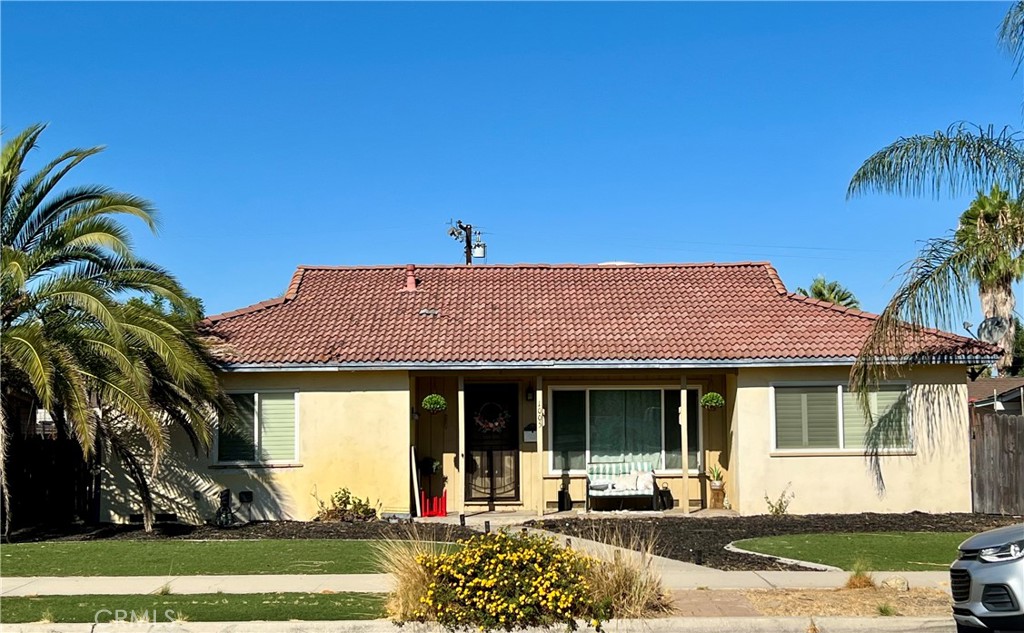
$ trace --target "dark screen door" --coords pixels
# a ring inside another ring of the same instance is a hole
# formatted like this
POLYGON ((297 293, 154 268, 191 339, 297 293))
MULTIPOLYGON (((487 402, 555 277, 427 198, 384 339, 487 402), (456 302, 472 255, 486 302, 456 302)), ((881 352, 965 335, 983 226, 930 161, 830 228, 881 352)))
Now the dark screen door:
POLYGON ((466 498, 472 501, 515 501, 519 499, 519 385, 514 384, 466 384, 465 397, 466 450, 467 454, 466 498))

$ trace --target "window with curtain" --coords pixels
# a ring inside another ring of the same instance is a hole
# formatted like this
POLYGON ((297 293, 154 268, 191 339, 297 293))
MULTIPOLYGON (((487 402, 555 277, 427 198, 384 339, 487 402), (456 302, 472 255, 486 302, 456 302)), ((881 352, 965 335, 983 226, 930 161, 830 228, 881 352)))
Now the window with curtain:
MULTIPOLYGON (((680 390, 643 389, 555 389, 551 398, 551 446, 553 470, 584 470, 587 462, 604 463, 643 461, 655 464, 657 469, 681 470, 683 461, 682 440, 678 417, 680 390)), ((691 469, 698 469, 700 449, 700 415, 697 390, 687 390, 688 437, 688 464, 691 469)))
POLYGON ((294 461, 297 456, 295 429, 295 392, 251 392, 230 394, 235 406, 234 414, 221 419, 218 424, 217 447, 217 458, 219 462, 238 462, 249 463, 294 461))
POLYGON ((553 467, 557 470, 585 470, 586 434, 586 391, 557 390, 552 392, 552 437, 553 467))
POLYGON ((907 387, 903 385, 885 385, 869 394, 871 418, 865 416, 857 395, 842 385, 830 386, 774 386, 775 448, 782 450, 846 449, 861 450, 873 445, 883 448, 905 449, 910 447, 909 422, 907 403, 907 387))

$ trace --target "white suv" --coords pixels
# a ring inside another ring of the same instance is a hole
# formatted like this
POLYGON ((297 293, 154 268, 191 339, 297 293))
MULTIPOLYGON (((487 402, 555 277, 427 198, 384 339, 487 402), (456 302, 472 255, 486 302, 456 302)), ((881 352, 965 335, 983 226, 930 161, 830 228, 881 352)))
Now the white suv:
POLYGON ((950 567, 951 590, 953 598, 953 613, 958 633, 979 633, 983 631, 1024 632, 1024 524, 995 529, 973 536, 960 544, 958 558, 950 567))

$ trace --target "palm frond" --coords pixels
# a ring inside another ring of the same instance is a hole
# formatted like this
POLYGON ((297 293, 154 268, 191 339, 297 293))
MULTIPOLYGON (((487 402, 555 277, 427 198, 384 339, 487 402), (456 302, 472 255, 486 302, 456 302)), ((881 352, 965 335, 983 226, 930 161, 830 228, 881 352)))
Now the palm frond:
POLYGON ((38 241, 45 240, 50 233, 67 224, 79 222, 98 217, 120 214, 132 216, 143 220, 154 233, 157 226, 156 211, 151 203, 140 197, 103 188, 105 192, 99 196, 91 196, 84 200, 69 207, 54 203, 44 203, 42 207, 38 208, 14 240, 13 245, 18 248, 31 248, 38 241))
POLYGON ((953 196, 981 189, 986 189, 997 183, 1007 186, 1014 192, 1024 192, 1024 151, 1020 134, 1007 127, 999 131, 991 126, 986 128, 965 123, 951 125, 945 132, 937 131, 930 135, 920 135, 902 138, 869 157, 853 176, 847 190, 848 198, 872 192, 890 193, 902 195, 934 195, 937 199, 944 191, 953 196))
POLYGON ((45 208, 40 210, 40 205, 67 173, 87 158, 103 150, 99 147, 84 149, 72 149, 52 161, 21 186, 11 201, 12 209, 9 226, 5 227, 11 233, 3 235, 4 243, 19 243, 19 236, 26 231, 31 232, 33 227, 46 222, 52 217, 45 208))
POLYGON ((916 258, 905 267, 900 287, 875 321, 851 370, 850 384, 863 398, 883 380, 903 371, 903 367, 912 360, 923 344, 923 335, 930 327, 949 331, 958 328, 970 311, 971 299, 970 264, 972 255, 952 237, 932 239, 926 242, 916 258))
POLYGON ((108 330, 115 342, 123 337, 121 323, 115 314, 116 305, 110 294, 93 282, 72 277, 68 275, 62 275, 55 278, 42 281, 29 294, 29 302, 36 305, 49 304, 51 308, 60 307, 77 310, 85 317, 91 319, 108 330))
POLYGON ((1024 60, 1024 2, 1017 1, 1013 3, 1004 18, 998 31, 998 40, 1001 47, 1010 54, 1014 61, 1015 69, 1015 74, 1020 71, 1021 64, 1024 60))
POLYGON ((0 350, 2 348, 4 371, 8 378, 15 371, 21 372, 27 379, 44 408, 52 407, 52 398, 51 383, 54 367, 41 326, 37 323, 27 323, 6 328, 0 331, 0 350))
POLYGON ((4 236, 3 244, 8 244, 6 237, 10 234, 9 227, 13 222, 14 210, 14 194, 24 169, 24 161, 29 152, 36 147, 38 138, 45 128, 46 124, 33 124, 10 140, 3 143, 3 147, 0 153, 0 209, 2 209, 2 220, 0 220, 0 235, 4 236))

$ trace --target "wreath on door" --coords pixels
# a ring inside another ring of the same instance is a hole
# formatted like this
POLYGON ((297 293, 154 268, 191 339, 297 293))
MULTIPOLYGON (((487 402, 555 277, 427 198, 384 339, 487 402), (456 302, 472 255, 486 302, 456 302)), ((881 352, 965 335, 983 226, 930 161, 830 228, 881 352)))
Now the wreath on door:
POLYGON ((497 433, 503 431, 506 427, 508 423, 510 415, 501 405, 493 402, 489 402, 482 405, 473 418, 474 422, 481 431, 485 433, 497 433))

